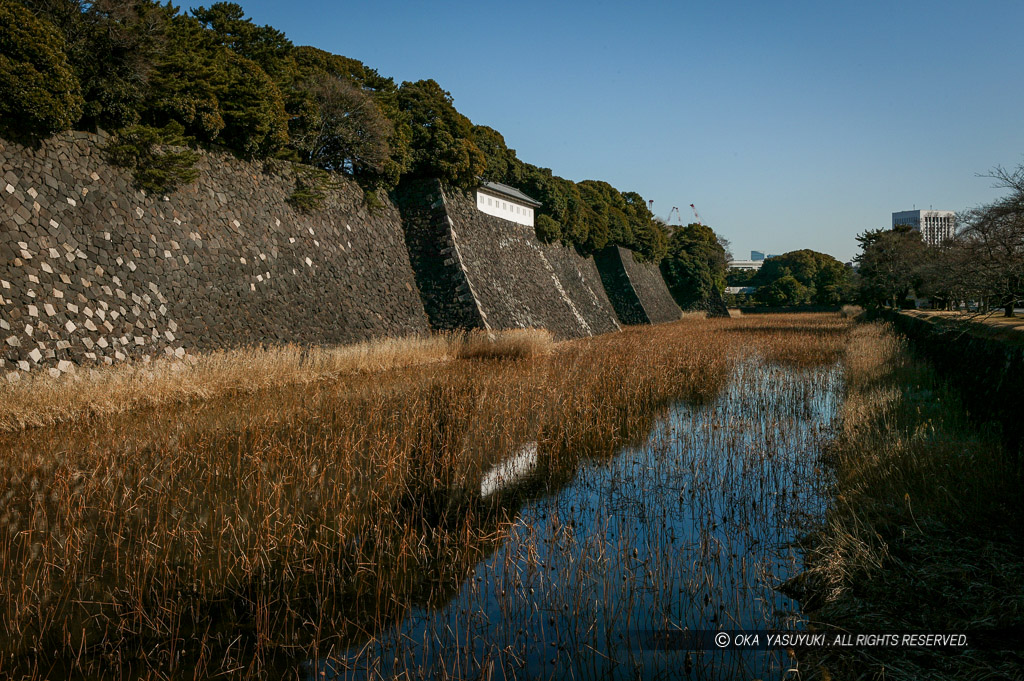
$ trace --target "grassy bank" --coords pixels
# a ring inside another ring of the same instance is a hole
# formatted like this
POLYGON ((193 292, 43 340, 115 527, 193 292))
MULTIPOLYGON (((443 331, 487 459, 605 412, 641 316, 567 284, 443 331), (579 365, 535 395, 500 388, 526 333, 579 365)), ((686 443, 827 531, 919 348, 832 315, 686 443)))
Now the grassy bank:
POLYGON ((141 408, 163 406, 191 401, 217 399, 269 389, 335 379, 344 374, 375 372, 464 358, 506 358, 529 357, 550 352, 554 344, 550 332, 539 328, 492 332, 452 332, 402 338, 384 338, 338 347, 279 346, 225 350, 177 359, 158 359, 152 362, 83 369, 64 375, 38 371, 27 375, 13 374, 18 380, 0 381, 0 431, 12 431, 75 420, 87 416, 120 414, 141 408))
MULTIPOLYGON (((117 678, 223 675, 232 678, 295 675, 297 662, 357 644, 410 611, 446 602, 478 560, 506 540, 516 502, 499 495, 485 500, 479 491, 482 474, 525 443, 536 443, 539 470, 551 485, 571 478, 582 457, 603 457, 647 434, 661 407, 677 400, 707 402, 723 388, 736 362, 753 351, 773 361, 796 366, 829 364, 843 355, 849 323, 837 315, 773 315, 754 319, 690 320, 560 344, 555 352, 490 352, 515 360, 471 359, 423 363, 382 373, 325 371, 324 380, 290 381, 281 387, 250 367, 230 387, 250 375, 268 389, 216 399, 157 402, 155 407, 0 435, 0 671, 30 678, 95 677, 115 668, 117 678)), ((305 365, 294 359, 292 373, 305 365)))
MULTIPOLYGON (((1024 622, 1024 543, 1019 483, 1014 462, 1003 452, 998 434, 970 423, 957 395, 925 363, 911 356, 889 326, 874 323, 855 326, 846 353, 847 392, 842 411, 842 429, 828 459, 835 476, 834 502, 825 528, 812 540, 808 572, 791 585, 821 630, 863 633, 906 631, 977 633, 1020 630, 1024 622)), ((1021 653, 975 650, 965 652, 873 650, 820 654, 807 659, 805 673, 817 678, 910 679, 1021 678, 1021 653)))

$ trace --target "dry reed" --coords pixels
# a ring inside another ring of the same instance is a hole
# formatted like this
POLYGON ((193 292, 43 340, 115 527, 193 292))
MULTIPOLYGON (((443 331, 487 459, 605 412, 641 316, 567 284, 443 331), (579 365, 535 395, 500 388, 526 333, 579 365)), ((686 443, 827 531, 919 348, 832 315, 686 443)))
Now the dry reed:
MULTIPOLYGON (((846 393, 842 409, 842 427, 828 458, 834 479, 834 502, 823 528, 813 536, 809 570, 791 585, 818 626, 828 630, 863 632, 905 631, 958 632, 976 636, 988 631, 1019 631, 1024 615, 1024 568, 1019 561, 1021 543, 1019 486, 1013 464, 1003 453, 998 438, 970 422, 955 393, 925 363, 914 359, 888 326, 874 323, 855 326, 845 357, 846 393)), ((1020 654, 973 648, 954 654, 947 650, 857 650, 840 653, 816 652, 808 658, 812 678, 881 678, 904 679, 1019 678, 1020 654)))
POLYGON ((458 357, 468 359, 519 359, 537 357, 551 353, 554 346, 553 333, 544 329, 527 328, 496 332, 488 331, 471 331, 464 335, 458 351, 458 357))
MULTIPOLYGON (((795 367, 828 365, 843 350, 848 326, 838 315, 768 315, 720 320, 690 320, 560 344, 550 353, 550 337, 538 332, 514 334, 499 353, 481 337, 418 340, 413 352, 367 348, 334 355, 288 348, 248 355, 219 355, 162 377, 143 367, 94 377, 93 397, 75 398, 73 380, 34 403, 45 413, 100 416, 47 428, 0 435, 0 673, 36 678, 96 675, 111 667, 141 677, 281 676, 303 658, 313 658, 366 641, 419 606, 438 607, 459 590, 476 563, 509 541, 517 502, 498 494, 493 501, 482 499, 478 482, 500 459, 526 442, 537 442, 538 470, 548 486, 572 479, 584 458, 604 457, 647 438, 659 411, 679 399, 708 404, 721 392, 738 361, 752 355, 795 367), (454 355, 516 357, 514 362, 442 361, 454 355), (414 364, 383 373, 366 370, 414 364)), ((508 600, 510 610, 533 607, 527 600, 508 600)))
POLYGON ((18 381, 0 381, 0 432, 62 423, 86 416, 121 414, 138 408, 220 398, 233 395, 333 379, 352 372, 375 372, 466 357, 517 358, 537 356, 552 351, 552 335, 544 330, 529 329, 492 332, 442 333, 401 338, 385 338, 337 347, 303 347, 292 345, 224 350, 177 359, 161 358, 150 362, 81 369, 55 377, 40 371, 20 376, 18 381))

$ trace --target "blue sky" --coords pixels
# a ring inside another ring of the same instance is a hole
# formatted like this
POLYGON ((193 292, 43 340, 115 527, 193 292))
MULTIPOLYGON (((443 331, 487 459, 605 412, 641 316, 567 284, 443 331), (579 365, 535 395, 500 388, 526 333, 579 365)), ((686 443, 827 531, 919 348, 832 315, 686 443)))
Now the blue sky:
POLYGON ((810 247, 848 261, 856 252, 855 234, 869 228, 888 227, 892 211, 926 207, 961 210, 1000 195, 979 173, 1024 162, 1024 3, 1020 2, 740 2, 515 2, 348 2, 243 0, 241 4, 255 22, 281 28, 291 40, 357 59, 398 81, 432 78, 453 94, 456 107, 475 122, 498 129, 520 158, 574 180, 601 179, 654 200, 654 213, 665 217, 672 206, 696 204, 705 222, 731 241, 737 258, 754 249, 775 253, 810 247))

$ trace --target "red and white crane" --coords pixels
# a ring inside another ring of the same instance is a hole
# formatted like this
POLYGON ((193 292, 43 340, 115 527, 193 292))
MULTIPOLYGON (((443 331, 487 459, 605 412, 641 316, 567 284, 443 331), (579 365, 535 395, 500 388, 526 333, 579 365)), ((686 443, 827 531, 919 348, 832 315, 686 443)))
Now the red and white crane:
POLYGON ((702 220, 694 204, 692 202, 690 205, 698 225, 703 225, 702 220))

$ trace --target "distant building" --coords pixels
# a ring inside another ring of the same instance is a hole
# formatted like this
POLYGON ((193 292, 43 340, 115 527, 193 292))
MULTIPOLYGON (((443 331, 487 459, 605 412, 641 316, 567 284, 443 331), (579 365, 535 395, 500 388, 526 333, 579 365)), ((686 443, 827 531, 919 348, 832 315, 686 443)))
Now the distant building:
POLYGON ((913 210, 892 213, 892 226, 903 225, 908 225, 921 233, 923 241, 930 245, 937 245, 953 237, 955 228, 955 212, 946 210, 913 210))
POLYGON ((762 260, 755 260, 732 260, 727 263, 727 267, 731 269, 752 270, 759 270, 764 261, 762 260))
POLYGON ((542 204, 516 189, 510 186, 493 182, 484 182, 477 190, 476 194, 477 202, 477 207, 481 212, 530 227, 534 227, 534 213, 542 204))
POLYGON ((756 251, 751 250, 750 255, 750 261, 762 261, 766 258, 764 252, 756 251))

